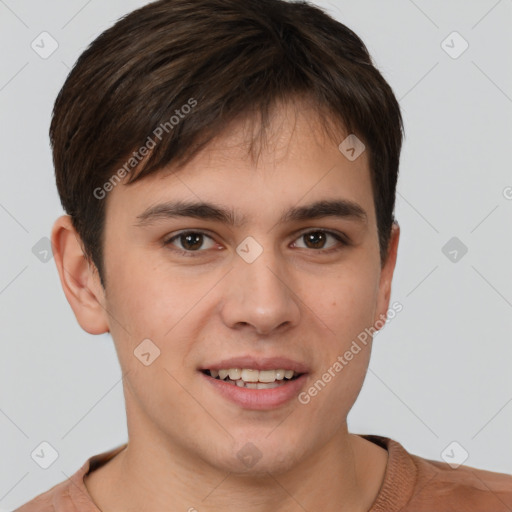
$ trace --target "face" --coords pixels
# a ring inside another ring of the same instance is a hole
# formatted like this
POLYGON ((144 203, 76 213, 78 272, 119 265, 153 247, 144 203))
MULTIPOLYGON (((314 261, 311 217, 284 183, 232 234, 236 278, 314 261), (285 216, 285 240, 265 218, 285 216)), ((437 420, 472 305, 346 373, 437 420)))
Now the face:
POLYGON ((382 268, 367 152, 351 162, 332 141, 323 136, 313 109, 304 108, 297 113, 289 104, 276 113, 269 139, 255 164, 247 154, 245 123, 237 124, 177 173, 170 168, 128 186, 120 185, 108 194, 104 248, 105 269, 107 286, 100 311, 111 332, 125 378, 125 393, 130 439, 158 440, 191 460, 198 459, 224 471, 280 472, 319 453, 346 428, 346 418, 362 386, 370 355, 371 339, 349 360, 343 356, 362 332, 384 316, 388 308, 394 257, 382 268), (206 208, 177 214, 172 202, 208 203, 232 214, 232 222, 206 208), (245 369, 254 371, 228 373, 230 380, 272 381, 258 390, 213 378, 221 369, 245 369), (320 201, 338 202, 322 213, 306 208, 320 201), (273 370, 294 370, 300 376, 289 380, 273 370))

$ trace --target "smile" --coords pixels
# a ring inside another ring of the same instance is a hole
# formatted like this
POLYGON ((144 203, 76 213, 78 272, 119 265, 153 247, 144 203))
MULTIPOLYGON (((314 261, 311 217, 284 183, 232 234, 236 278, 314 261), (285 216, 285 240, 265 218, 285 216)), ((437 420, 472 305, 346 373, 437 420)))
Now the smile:
POLYGON ((294 380, 303 374, 288 369, 266 370, 231 368, 230 369, 210 370, 204 370, 205 374, 216 379, 242 388, 255 389, 270 389, 285 385, 287 381, 294 380))
POLYGON ((209 370, 201 370, 200 373, 213 390, 215 394, 244 409, 259 410, 275 409, 282 406, 296 398, 305 386, 307 374, 284 369, 270 370, 263 370, 232 368, 229 369, 209 370))

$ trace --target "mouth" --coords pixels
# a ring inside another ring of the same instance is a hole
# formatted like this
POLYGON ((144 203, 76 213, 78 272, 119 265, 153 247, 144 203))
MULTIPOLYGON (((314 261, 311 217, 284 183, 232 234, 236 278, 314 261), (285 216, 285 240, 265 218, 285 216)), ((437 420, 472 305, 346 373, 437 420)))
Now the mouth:
POLYGON ((231 368, 230 369, 210 370, 209 369, 201 370, 202 373, 212 378, 241 388, 262 390, 265 389, 271 389, 286 385, 290 381, 296 380, 305 374, 288 369, 266 370, 231 368))
POLYGON ((308 373, 295 371, 291 369, 271 369, 260 370, 252 368, 224 368, 200 369, 199 372, 208 388, 212 390, 215 395, 243 409, 254 410, 274 410, 292 402, 306 386, 308 373))

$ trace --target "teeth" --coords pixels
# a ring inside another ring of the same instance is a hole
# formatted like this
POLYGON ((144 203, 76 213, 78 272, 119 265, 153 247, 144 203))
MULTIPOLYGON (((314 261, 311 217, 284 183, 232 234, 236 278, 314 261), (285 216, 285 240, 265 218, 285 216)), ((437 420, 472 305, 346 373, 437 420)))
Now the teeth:
POLYGON ((245 387, 252 389, 269 389, 277 387, 281 385, 274 382, 270 383, 263 383, 259 382, 257 383, 247 383, 246 382, 245 387))
POLYGON ((230 379, 233 380, 237 380, 241 378, 241 369, 237 369, 229 369, 229 373, 228 374, 230 379))
MULTIPOLYGON (((271 383, 275 381, 276 379, 276 371, 274 370, 262 370, 264 371, 259 371, 259 376, 258 380, 262 383, 271 383)), ((292 374, 293 376, 293 372, 292 370, 292 374)))
POLYGON ((272 384, 285 379, 291 379, 299 373, 290 370, 281 369, 273 370, 259 370, 251 369, 229 368, 231 369, 210 370, 211 377, 223 380, 229 379, 241 387, 247 387, 255 389, 263 389, 267 387, 258 387, 252 386, 258 384, 272 384), (252 385, 248 385, 244 386, 244 382, 252 385))
POLYGON ((285 375, 285 371, 284 369, 280 369, 275 371, 276 375, 276 379, 279 380, 283 380, 285 375))
POLYGON ((252 383, 258 382, 259 378, 259 373, 261 373, 257 370, 243 369, 241 372, 241 379, 245 382, 254 382, 252 383))

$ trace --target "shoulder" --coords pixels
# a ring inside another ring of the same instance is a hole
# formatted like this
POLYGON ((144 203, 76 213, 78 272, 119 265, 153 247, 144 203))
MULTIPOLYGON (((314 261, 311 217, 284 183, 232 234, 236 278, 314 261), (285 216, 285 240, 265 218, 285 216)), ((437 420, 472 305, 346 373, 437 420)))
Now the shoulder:
POLYGON ((79 470, 66 480, 57 484, 47 491, 37 496, 12 512, 100 512, 94 503, 84 483, 84 476, 90 472, 100 468, 125 448, 128 445, 126 443, 108 451, 93 456, 86 460, 86 461, 79 470))
MULTIPOLYGON (((66 500, 65 482, 61 482, 45 492, 32 499, 13 511, 14 512, 55 512, 59 510, 59 501, 66 500)), ((76 508, 70 508, 68 502, 68 509, 70 512, 74 512, 76 508)))
POLYGON ((83 467, 70 478, 57 484, 50 489, 32 499, 13 511, 14 512, 100 512, 90 498, 83 484, 84 467, 83 467))
POLYGON ((388 453, 388 463, 379 494, 370 512, 505 512, 512 512, 512 475, 475 468, 468 465, 452 466, 448 463, 429 459, 410 453, 398 442, 387 437, 375 435, 363 435, 363 437, 387 449, 388 453))
POLYGON ((454 468, 448 463, 423 458, 417 455, 409 454, 418 470, 415 492, 410 503, 413 508, 420 503, 426 511, 429 507, 433 507, 439 512, 452 510, 500 512, 507 512, 512 510, 512 475, 475 468, 467 465, 462 465, 454 468))

